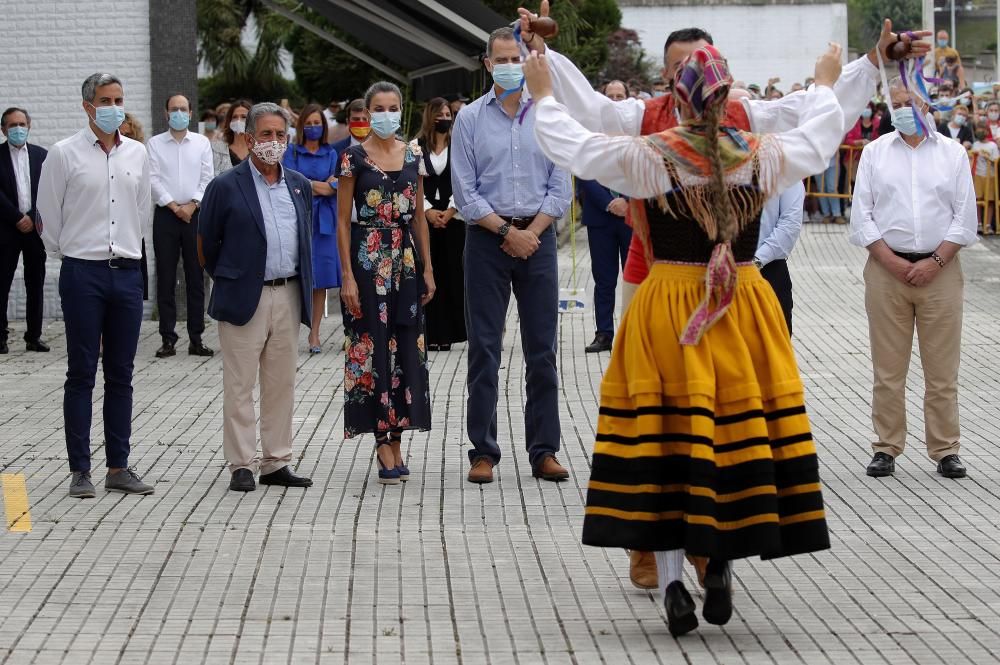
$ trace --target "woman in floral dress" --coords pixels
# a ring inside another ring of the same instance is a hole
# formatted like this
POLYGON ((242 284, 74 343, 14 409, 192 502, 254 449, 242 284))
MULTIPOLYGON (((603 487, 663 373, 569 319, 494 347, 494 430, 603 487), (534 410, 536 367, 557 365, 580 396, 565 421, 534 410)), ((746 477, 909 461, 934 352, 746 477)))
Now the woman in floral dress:
POLYGON ((424 331, 424 307, 435 291, 429 247, 428 227, 423 212, 423 161, 418 150, 395 138, 400 125, 401 95, 396 85, 381 81, 371 86, 364 97, 373 130, 364 143, 346 149, 341 161, 338 203, 338 241, 343 277, 341 300, 347 351, 345 366, 345 438, 374 432, 380 484, 397 484, 410 476, 400 453, 402 430, 430 430, 431 419, 424 331), (351 222, 352 205, 357 210, 356 222, 351 222))

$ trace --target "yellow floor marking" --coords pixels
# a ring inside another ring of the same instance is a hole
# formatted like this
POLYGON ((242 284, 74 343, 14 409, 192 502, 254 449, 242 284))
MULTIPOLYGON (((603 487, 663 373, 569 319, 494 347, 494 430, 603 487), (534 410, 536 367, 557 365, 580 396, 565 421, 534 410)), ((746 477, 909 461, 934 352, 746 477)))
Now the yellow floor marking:
POLYGON ((0 475, 0 481, 2 485, 7 527, 10 532, 30 532, 32 528, 24 475, 20 473, 6 473, 0 475))

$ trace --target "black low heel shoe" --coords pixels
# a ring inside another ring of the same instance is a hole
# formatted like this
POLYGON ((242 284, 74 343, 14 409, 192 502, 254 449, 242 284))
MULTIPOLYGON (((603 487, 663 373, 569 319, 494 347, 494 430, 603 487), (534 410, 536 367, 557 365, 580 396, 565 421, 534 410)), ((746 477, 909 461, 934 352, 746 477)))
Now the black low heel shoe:
POLYGON ((719 571, 714 563, 710 561, 704 578, 705 600, 702 615, 708 623, 716 625, 725 625, 730 619, 732 615, 732 576, 730 567, 727 562, 724 569, 719 571))
POLYGON ((698 621, 695 612, 695 603, 681 581, 671 582, 666 589, 664 601, 668 622, 668 628, 671 635, 675 637, 688 633, 697 627, 698 621))

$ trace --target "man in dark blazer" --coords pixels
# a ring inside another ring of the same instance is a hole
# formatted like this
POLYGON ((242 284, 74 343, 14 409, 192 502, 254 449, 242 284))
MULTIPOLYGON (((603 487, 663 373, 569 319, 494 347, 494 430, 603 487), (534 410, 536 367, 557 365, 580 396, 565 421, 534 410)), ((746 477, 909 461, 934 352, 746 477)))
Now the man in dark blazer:
POLYGON ((260 484, 308 488, 312 480, 295 475, 288 466, 292 458, 292 421, 300 323, 311 326, 313 272, 311 259, 312 193, 310 181, 295 171, 282 168, 280 160, 288 144, 289 116, 275 103, 256 104, 248 114, 246 132, 250 155, 244 162, 214 179, 204 193, 197 240, 203 265, 214 281, 207 313, 219 322, 219 338, 223 356, 224 414, 223 450, 232 473, 230 490, 251 491, 255 489, 254 471, 260 470, 260 484), (253 389, 260 374, 260 423, 262 457, 258 456, 253 389))
POLYGON ((3 304, 0 308, 0 354, 8 354, 8 322, 6 316, 7 302, 20 255, 23 254, 27 329, 24 336, 27 351, 48 352, 50 348, 41 340, 46 252, 35 227, 37 191, 42 165, 48 153, 41 147, 27 143, 30 126, 30 117, 27 111, 19 108, 7 108, 0 117, 0 128, 7 139, 7 145, 0 147, 0 290, 3 294, 3 304))
POLYGON ((585 348, 585 352, 592 353, 611 350, 614 334, 614 319, 615 295, 620 266, 624 266, 633 231, 625 222, 625 216, 628 206, 627 200, 620 194, 613 192, 596 181, 577 180, 577 191, 582 204, 582 224, 587 227, 593 277, 595 282, 594 295, 594 307, 596 322, 596 333, 593 342, 585 348))

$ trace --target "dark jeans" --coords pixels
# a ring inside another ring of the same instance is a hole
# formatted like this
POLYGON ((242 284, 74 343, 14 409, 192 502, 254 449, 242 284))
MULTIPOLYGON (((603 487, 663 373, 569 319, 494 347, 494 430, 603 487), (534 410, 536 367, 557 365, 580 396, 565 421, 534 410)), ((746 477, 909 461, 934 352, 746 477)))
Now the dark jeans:
MULTIPOLYGON (((560 433, 557 370, 556 366, 558 279, 556 236, 552 227, 542 234, 540 248, 528 260, 516 259, 503 252, 500 238, 492 232, 470 225, 466 237, 465 260, 466 319, 468 334, 468 389, 467 430, 473 449, 469 451, 470 461, 484 455, 497 464, 502 456, 497 440, 497 411, 499 374, 505 320, 512 288, 517 302, 524 359, 526 366, 526 404, 524 408, 526 446, 532 466, 560 449, 560 433)), ((518 403, 510 407, 514 414, 521 409, 518 403)))
POLYGON ((792 331, 792 311, 793 307, 792 288, 792 283, 786 260, 773 260, 761 269, 762 276, 769 282, 777 297, 782 309, 790 335, 792 331))
POLYGON ((45 267, 46 255, 42 241, 36 232, 22 233, 14 229, 5 229, 0 236, 0 291, 3 295, 3 303, 0 309, 0 340, 7 340, 8 321, 6 315, 8 299, 20 256, 23 254, 23 276, 26 294, 26 320, 27 330, 24 336, 26 342, 38 341, 41 335, 43 310, 45 267))
POLYGON ((187 328, 189 337, 192 342, 200 341, 204 328, 204 313, 205 303, 203 270, 198 260, 197 249, 197 229, 198 213, 196 212, 190 223, 185 223, 167 208, 157 207, 154 212, 153 227, 153 245, 156 262, 156 282, 159 317, 159 332, 164 341, 176 343, 178 339, 175 329, 177 317, 175 296, 178 260, 183 259, 187 306, 187 328))
POLYGON ((94 387, 98 360, 103 339, 104 402, 103 412, 107 466, 113 468, 127 468, 130 445, 132 402, 132 374, 143 311, 141 274, 138 261, 131 262, 129 267, 113 268, 105 261, 84 261, 67 257, 63 259, 59 280, 59 288, 66 330, 68 366, 64 397, 64 424, 71 471, 90 471, 90 439, 94 387))
POLYGON ((619 266, 624 267, 633 231, 623 220, 618 223, 588 227, 588 241, 595 284, 594 293, 594 306, 596 321, 596 332, 614 335, 614 323, 615 292, 619 273, 619 266))

